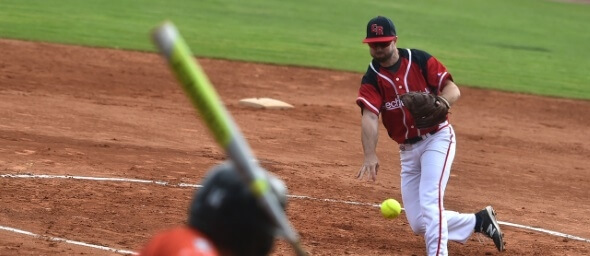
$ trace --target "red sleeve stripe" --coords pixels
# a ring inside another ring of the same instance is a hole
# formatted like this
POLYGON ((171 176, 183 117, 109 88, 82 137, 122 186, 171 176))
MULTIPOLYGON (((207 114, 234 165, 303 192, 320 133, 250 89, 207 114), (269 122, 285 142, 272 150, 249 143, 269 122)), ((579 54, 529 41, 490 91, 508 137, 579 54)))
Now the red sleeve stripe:
POLYGON ((376 107, 369 103, 366 99, 362 97, 358 97, 357 100, 358 102, 359 100, 363 101, 364 105, 370 107, 374 112, 378 114, 379 112, 379 111, 376 107))

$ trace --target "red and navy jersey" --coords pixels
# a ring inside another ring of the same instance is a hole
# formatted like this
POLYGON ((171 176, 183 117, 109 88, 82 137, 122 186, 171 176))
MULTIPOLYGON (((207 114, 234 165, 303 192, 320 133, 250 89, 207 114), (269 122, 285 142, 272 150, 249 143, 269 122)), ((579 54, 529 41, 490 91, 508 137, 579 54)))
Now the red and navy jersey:
POLYGON ((372 60, 367 71, 363 77, 356 102, 362 108, 366 108, 377 115, 381 114, 383 124, 387 130, 390 137, 397 142, 402 144, 408 139, 428 133, 448 124, 448 120, 444 122, 437 127, 422 129, 415 128, 415 124, 407 108, 403 107, 399 95, 412 91, 417 91, 433 93, 438 95, 442 90, 447 79, 452 80, 452 76, 447 70, 445 66, 434 57, 424 51, 413 49, 406 49, 398 48, 399 56, 399 60, 392 67, 382 67, 377 60, 372 60))

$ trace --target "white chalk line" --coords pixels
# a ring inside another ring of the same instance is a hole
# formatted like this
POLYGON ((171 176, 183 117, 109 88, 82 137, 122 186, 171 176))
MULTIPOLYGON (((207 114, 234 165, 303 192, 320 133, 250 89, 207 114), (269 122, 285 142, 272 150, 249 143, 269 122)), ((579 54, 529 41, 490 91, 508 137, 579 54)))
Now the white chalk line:
POLYGON ((36 234, 31 232, 18 229, 4 226, 0 226, 0 230, 4 230, 9 231, 20 234, 31 236, 37 238, 45 239, 51 241, 61 242, 83 246, 101 250, 108 251, 120 254, 130 255, 137 255, 137 252, 127 250, 110 248, 110 247, 96 245, 67 239, 36 234))
MULTIPOLYGON (((51 179, 67 179, 84 180, 101 181, 124 182, 150 184, 154 184, 163 186, 199 188, 203 186, 197 184, 183 183, 179 183, 175 184, 163 181, 159 181, 139 179, 120 178, 98 177, 59 175, 48 175, 26 174, 1 174, 0 178, 28 178, 51 179)), ((39 237, 45 237, 54 241, 60 241, 114 252, 124 254, 137 254, 136 252, 111 248, 102 246, 95 245, 59 238, 48 237, 39 235, 26 231, 0 226, 0 229, 8 230, 18 233, 39 237)), ((590 239, 580 237, 555 231, 502 221, 498 221, 499 224, 512 227, 544 233, 555 236, 590 243, 590 239)), ((345 204, 363 206, 380 207, 379 204, 364 203, 360 202, 342 200, 317 198, 309 196, 295 195, 288 195, 288 197, 292 198, 345 204)))

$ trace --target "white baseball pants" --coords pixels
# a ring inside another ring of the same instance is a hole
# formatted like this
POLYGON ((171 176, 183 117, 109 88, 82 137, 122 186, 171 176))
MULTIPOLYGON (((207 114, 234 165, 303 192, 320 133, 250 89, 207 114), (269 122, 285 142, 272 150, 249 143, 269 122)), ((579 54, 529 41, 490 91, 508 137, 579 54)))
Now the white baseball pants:
POLYGON ((412 145, 404 144, 400 145, 401 169, 401 188, 403 204, 409 224, 415 234, 424 235, 426 246, 427 255, 448 255, 447 244, 448 240, 465 243, 474 231, 475 221, 475 214, 466 214, 445 210, 443 201, 445 191, 455 154, 456 142, 454 129, 449 125, 432 135, 425 136, 423 140, 412 145))

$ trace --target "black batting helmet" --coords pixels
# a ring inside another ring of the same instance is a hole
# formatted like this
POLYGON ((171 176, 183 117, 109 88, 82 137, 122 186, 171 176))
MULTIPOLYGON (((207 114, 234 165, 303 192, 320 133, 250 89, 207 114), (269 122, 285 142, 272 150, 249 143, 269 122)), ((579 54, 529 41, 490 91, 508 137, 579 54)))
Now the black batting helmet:
MULTIPOLYGON (((197 191, 189 210, 188 224, 206 235, 219 249, 229 251, 237 255, 251 256, 260 255, 268 255, 273 247, 274 240, 277 234, 277 226, 260 206, 256 198, 248 188, 231 162, 226 162, 215 167, 209 172, 203 183, 203 187, 197 191)), ((269 176, 272 189, 284 208, 286 200, 286 189, 283 182, 273 176, 269 176)))

